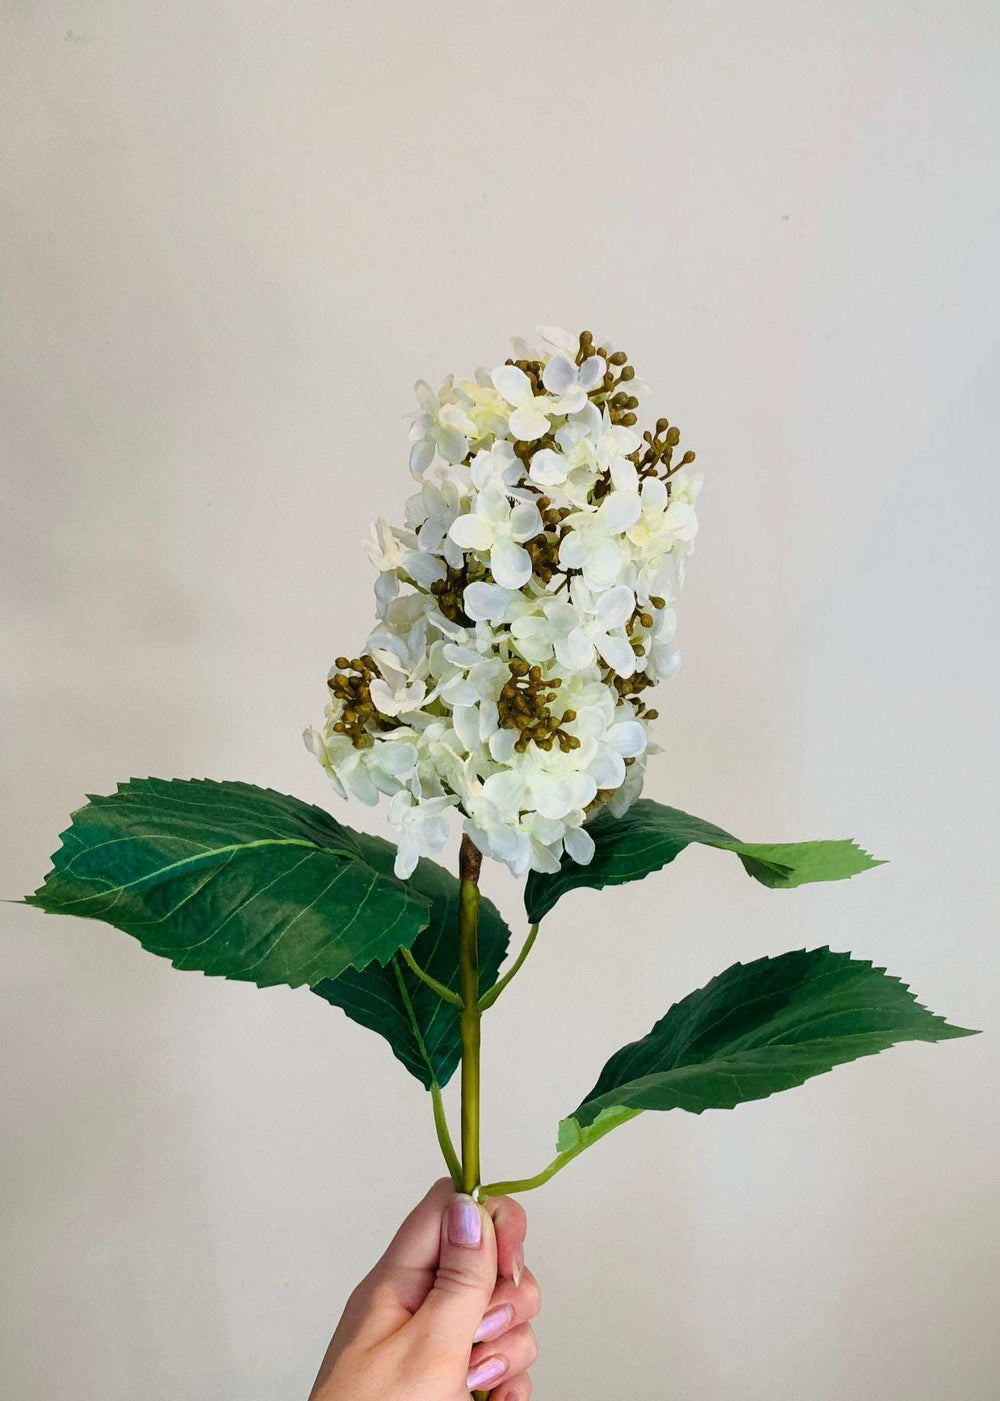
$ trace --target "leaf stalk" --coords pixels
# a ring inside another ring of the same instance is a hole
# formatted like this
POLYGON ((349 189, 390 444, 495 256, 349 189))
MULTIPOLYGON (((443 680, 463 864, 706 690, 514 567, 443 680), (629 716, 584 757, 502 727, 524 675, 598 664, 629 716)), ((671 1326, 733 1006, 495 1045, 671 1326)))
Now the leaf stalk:
POLYGON ((413 973, 443 1000, 458 1007, 462 1006, 462 998, 456 993, 424 970, 416 961, 410 949, 404 946, 399 950, 403 958, 413 973))
POLYGON ((581 1134, 580 1140, 570 1148, 558 1154, 548 1166, 533 1177, 485 1184, 480 1189, 480 1196, 497 1196, 534 1190, 547 1182, 587 1148, 618 1126, 641 1113, 641 1109, 627 1109, 598 1127, 592 1127, 588 1134, 581 1134))
POLYGON ((538 933, 539 924, 535 923, 531 927, 520 952, 511 968, 479 1001, 479 1009, 481 1013, 493 1005, 507 986, 516 975, 529 955, 538 933))
POLYGON ((430 1087, 432 1099, 434 1122, 439 1144, 454 1185, 457 1191, 460 1187, 462 1174, 461 1165, 450 1132, 444 1107, 440 1085, 435 1080, 430 1087))

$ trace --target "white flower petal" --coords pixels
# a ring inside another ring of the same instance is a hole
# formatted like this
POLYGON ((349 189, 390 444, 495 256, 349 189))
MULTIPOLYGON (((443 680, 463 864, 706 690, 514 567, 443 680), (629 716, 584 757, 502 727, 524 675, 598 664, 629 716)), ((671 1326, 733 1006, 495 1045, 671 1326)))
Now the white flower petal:
POLYGON ((489 744, 490 753, 496 763, 505 764, 510 762, 514 755, 518 732, 511 729, 499 729, 490 737, 489 744))
POLYGON ((542 448, 532 456, 528 475, 534 482, 545 486, 558 485, 566 480, 567 472, 567 462, 564 455, 549 448, 542 448))
POLYGON ((565 568, 580 569, 587 563, 591 553, 590 547, 580 532, 571 530, 561 541, 559 551, 559 561, 565 568))
POLYGON ((457 676, 442 684, 439 688, 439 695, 448 705, 455 707, 476 705, 479 695, 475 687, 465 677, 457 676))
POLYGON ((518 543, 522 543, 533 538, 543 530, 543 522, 537 507, 534 503, 521 503, 512 509, 509 520, 511 537, 518 543))
POLYGON ((593 402, 589 400, 574 417, 573 426, 578 427, 581 434, 592 439, 598 439, 601 435, 603 422, 601 412, 593 402))
POLYGON ((394 572, 384 571, 379 574, 375 584, 374 591, 376 599, 378 617, 384 617, 389 604, 398 596, 400 586, 399 581, 394 572))
POLYGON ((479 730, 480 742, 487 743, 499 728, 499 710, 497 704, 491 699, 485 698, 480 701, 479 710, 479 730))
POLYGON ((457 517, 451 524, 448 533, 450 538, 463 550, 487 550, 493 544, 494 534, 493 526, 485 516, 476 514, 469 514, 457 517))
POLYGON ((413 443, 410 454, 409 467, 412 474, 419 478, 432 464, 435 454, 435 446, 433 440, 427 436, 413 443))
POLYGON ((577 864, 586 865, 591 862, 595 853, 595 843, 591 835, 582 827, 567 827, 563 838, 566 851, 577 864))
POLYGON ((410 827, 402 829, 394 863, 394 875, 401 880, 406 880, 411 876, 416 867, 420 856, 419 843, 415 831, 410 827))
POLYGON ((636 493, 614 491, 603 500, 598 511, 598 518, 603 529, 607 532, 613 534, 621 533, 637 521, 641 513, 640 499, 636 493))
POLYGON ((565 638, 558 639, 555 643, 556 656, 562 666, 571 672, 581 670, 593 664, 595 657, 595 648, 582 629, 576 628, 565 638))
POLYGON ((391 716, 395 715, 399 708, 396 694, 384 680, 377 679, 372 681, 369 689, 372 702, 381 713, 391 716))
POLYGON ((455 708, 452 715, 452 722, 456 733, 465 750, 470 753, 478 748, 480 743, 479 718, 479 713, 476 705, 459 704, 455 708))
POLYGON ((404 570, 415 583, 426 589, 432 584, 445 578, 447 572, 442 560, 435 555, 422 551, 413 551, 405 556, 403 566, 404 570))
POLYGON ((495 805, 502 816, 502 820, 509 820, 516 815, 525 799, 526 781, 520 770, 506 769, 487 778, 483 786, 484 795, 495 805))
POLYGON ((647 746, 647 733, 644 725, 636 720, 622 720, 611 726, 605 736, 605 742, 612 746, 625 758, 633 758, 643 753, 647 746))
POLYGON ((418 380, 415 384, 415 394, 420 407, 425 414, 436 416, 439 408, 439 396, 426 381, 418 380))
POLYGON ((650 510, 660 510, 666 507, 668 496, 667 486, 659 477, 647 477, 643 483, 640 494, 643 511, 650 510))
POLYGON ((583 565, 587 584, 596 591, 604 590, 617 583, 622 573, 623 555, 615 540, 609 539, 604 541, 589 554, 583 565))
POLYGON ((517 440, 527 442, 534 441, 543 436, 549 429, 549 421, 545 413, 532 407, 524 406, 515 409, 510 418, 509 425, 512 436, 517 440))
POLYGON ((592 355, 582 362, 578 372, 578 377, 581 387, 588 393, 595 389, 602 383, 607 367, 603 357, 592 355))
POLYGON ((389 739, 376 745, 376 750, 368 752, 377 754, 378 766, 387 773, 400 778, 411 772, 417 761, 417 747, 411 743, 403 741, 394 742, 389 739))
POLYGON ((577 388, 577 369, 573 361, 566 354, 555 354, 547 363, 544 369, 542 379, 545 389, 550 393, 557 396, 565 395, 571 388, 577 388))
POLYGON ((443 427, 438 436, 438 449, 447 463, 454 464, 461 462, 468 450, 468 443, 466 438, 456 427, 443 427))
POLYGON ((472 648, 455 643, 446 643, 443 648, 443 656, 450 664, 466 669, 472 667, 481 660, 480 653, 472 648))
POLYGON ((656 641, 652 649, 655 674, 658 680, 667 680, 677 673, 681 664, 681 654, 678 648, 668 643, 663 645, 656 641))
POLYGON ((536 325, 534 329, 544 342, 552 349, 572 357, 576 355, 579 344, 579 337, 559 327, 544 325, 536 325))
POLYGON ((490 556, 490 568, 497 583, 507 589, 518 589, 528 582, 532 573, 532 564, 530 555, 519 545, 508 539, 497 539, 493 545, 490 556))
POLYGON ((534 396, 531 383, 524 371, 515 366, 506 364, 493 370, 490 377, 494 387, 509 404, 519 406, 530 403, 534 396))
POLYGON ((635 610, 635 595, 626 585, 616 585, 600 596, 596 608, 596 621, 604 631, 622 627, 628 622, 635 610))
POLYGON ((467 586, 463 595, 463 607, 469 618, 476 622, 482 621, 496 623, 503 621, 507 610, 514 595, 511 591, 489 582, 477 582, 467 586))
POLYGON ((616 491, 633 493, 638 492, 639 487, 638 474, 635 465, 625 457, 617 457, 612 459, 610 466, 612 481, 616 491))
POLYGON ((539 841, 531 842, 530 869, 545 874, 557 874, 561 867, 557 848, 548 847, 539 841))
POLYGON ((442 816, 436 816, 422 823, 422 844, 425 854, 431 855, 440 850, 445 844, 449 836, 448 821, 442 816))
POLYGON ((340 776, 345 787, 351 796, 368 806, 376 806, 379 800, 380 793, 358 757, 362 751, 355 751, 355 758, 346 762, 343 766, 340 776))
POLYGON ((624 637, 612 636, 605 634, 595 638, 594 643, 603 660, 620 676, 628 677, 634 674, 636 668, 635 655, 629 643, 624 637))
POLYGON ((569 784, 566 781, 544 773, 532 783, 532 797, 536 810, 541 816, 555 820, 561 819, 576 807, 569 784))
POLYGON ((559 396, 552 401, 552 411, 560 415, 570 415, 581 410, 587 402, 586 392, 578 385, 571 385, 565 394, 559 396))
POLYGON ((616 789, 623 783, 628 772, 623 757, 608 746, 602 744, 588 768, 588 772, 600 790, 616 789))
POLYGON ((535 620, 549 631, 558 636, 568 636, 578 625, 580 620, 577 606, 560 599, 554 599, 544 603, 544 619, 535 620))
POLYGON ((664 526, 673 532, 679 540, 690 541, 696 536, 698 528, 697 516, 694 507, 682 501, 673 500, 667 510, 664 517, 664 526))

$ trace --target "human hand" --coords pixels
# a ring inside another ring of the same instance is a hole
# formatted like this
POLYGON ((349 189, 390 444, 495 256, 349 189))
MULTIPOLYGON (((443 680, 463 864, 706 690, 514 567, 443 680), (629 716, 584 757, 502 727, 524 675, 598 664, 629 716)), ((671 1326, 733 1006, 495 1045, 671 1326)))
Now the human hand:
POLYGON ((536 1338, 528 1321, 538 1313, 541 1295, 533 1275, 523 1267, 526 1217, 520 1204, 507 1197, 490 1198, 483 1206, 455 1193, 450 1179, 439 1180, 403 1223, 380 1261, 352 1293, 326 1354, 308 1401, 467 1401, 471 1390, 488 1390, 492 1401, 528 1401, 533 1387, 527 1372, 537 1358, 536 1338))

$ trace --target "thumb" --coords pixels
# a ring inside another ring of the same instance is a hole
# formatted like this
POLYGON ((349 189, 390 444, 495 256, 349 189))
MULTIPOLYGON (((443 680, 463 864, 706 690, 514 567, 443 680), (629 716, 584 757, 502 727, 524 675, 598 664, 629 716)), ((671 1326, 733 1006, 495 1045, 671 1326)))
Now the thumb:
POLYGON ((433 1285, 416 1316, 439 1336, 443 1334, 454 1340, 456 1348, 461 1350, 463 1368, 476 1331, 489 1304, 497 1279, 496 1240, 491 1216, 468 1195, 455 1195, 442 1212, 439 1260, 433 1285))

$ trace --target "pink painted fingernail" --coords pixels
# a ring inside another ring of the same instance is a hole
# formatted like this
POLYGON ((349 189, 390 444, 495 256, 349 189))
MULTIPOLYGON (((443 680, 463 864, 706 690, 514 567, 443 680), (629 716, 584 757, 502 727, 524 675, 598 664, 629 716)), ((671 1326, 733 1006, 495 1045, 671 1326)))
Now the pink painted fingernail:
POLYGON ((483 1360, 469 1371, 466 1384, 470 1391, 485 1389, 499 1380, 508 1371, 508 1364, 505 1358, 499 1356, 495 1356, 483 1360))
POLYGON ((481 1244, 482 1236, 482 1224, 479 1206, 468 1195, 457 1195, 450 1206, 448 1212, 447 1234, 450 1244, 474 1248, 481 1244))
POLYGON ((523 1249, 519 1247, 512 1266, 512 1278, 515 1288, 519 1288, 524 1268, 524 1258, 523 1249))
POLYGON ((501 1305, 488 1311, 483 1317, 480 1324, 475 1333, 473 1341, 478 1342, 495 1338, 509 1326, 513 1320, 514 1312, 510 1305, 501 1305))

